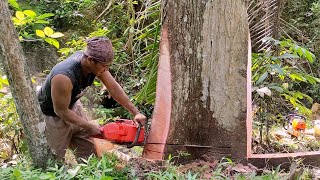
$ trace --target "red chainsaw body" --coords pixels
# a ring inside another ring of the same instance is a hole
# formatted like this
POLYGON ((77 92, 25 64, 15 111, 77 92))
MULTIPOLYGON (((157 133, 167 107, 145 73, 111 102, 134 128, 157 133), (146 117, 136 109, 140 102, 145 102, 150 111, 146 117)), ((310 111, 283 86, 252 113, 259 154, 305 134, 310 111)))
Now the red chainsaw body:
MULTIPOLYGON (((138 129, 135 124, 132 120, 120 119, 115 122, 109 123, 103 126, 103 134, 104 138, 110 141, 120 143, 128 143, 133 142, 136 136, 138 129)), ((144 140, 145 132, 143 126, 141 129, 137 143, 142 143, 144 140)))

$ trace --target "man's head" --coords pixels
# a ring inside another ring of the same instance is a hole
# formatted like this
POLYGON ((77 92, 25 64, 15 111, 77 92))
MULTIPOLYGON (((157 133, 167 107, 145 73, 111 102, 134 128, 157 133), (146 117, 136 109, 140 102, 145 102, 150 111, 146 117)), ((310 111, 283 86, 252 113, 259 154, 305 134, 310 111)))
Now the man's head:
POLYGON ((95 61, 97 61, 101 63, 108 63, 112 61, 113 61, 114 55, 113 48, 112 50, 112 45, 111 41, 107 38, 103 37, 96 37, 86 40, 87 44, 86 50, 84 52, 88 57, 92 57, 95 61))
POLYGON ((103 37, 95 37, 87 40, 86 39, 87 45, 87 46, 84 52, 85 55, 90 64, 94 64, 92 65, 94 66, 92 70, 97 76, 101 75, 102 72, 108 69, 112 62, 114 57, 114 54, 111 41, 107 38, 103 37))

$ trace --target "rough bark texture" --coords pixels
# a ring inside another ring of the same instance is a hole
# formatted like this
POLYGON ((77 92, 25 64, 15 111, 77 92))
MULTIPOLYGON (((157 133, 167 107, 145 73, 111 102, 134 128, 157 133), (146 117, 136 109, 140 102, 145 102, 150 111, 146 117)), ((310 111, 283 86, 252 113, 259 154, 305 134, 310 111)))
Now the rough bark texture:
POLYGON ((216 157, 229 156, 245 158, 246 152, 246 72, 248 57, 248 27, 245 0, 163 0, 163 27, 168 27, 170 56, 172 79, 172 106, 170 128, 167 141, 167 154, 175 154, 177 150, 186 150, 190 153, 192 159, 207 155, 216 157), (194 145, 209 146, 207 147, 194 147, 194 145))
POLYGON ((48 44, 44 44, 44 42, 24 42, 23 45, 23 50, 25 55, 27 66, 28 69, 31 76, 36 76, 37 74, 42 72, 46 70, 51 70, 54 65, 58 62, 59 57, 55 47, 52 47, 54 46, 48 44))
POLYGON ((5 69, 10 84, 10 88, 13 95, 18 113, 22 124, 29 149, 34 165, 38 167, 45 167, 48 159, 52 157, 48 147, 45 135, 45 123, 37 100, 36 99, 35 92, 32 88, 31 79, 28 70, 25 65, 25 58, 16 32, 12 22, 11 21, 11 16, 9 12, 7 1, 2 0, 0 3, 1 18, 0 19, 0 59, 5 69))

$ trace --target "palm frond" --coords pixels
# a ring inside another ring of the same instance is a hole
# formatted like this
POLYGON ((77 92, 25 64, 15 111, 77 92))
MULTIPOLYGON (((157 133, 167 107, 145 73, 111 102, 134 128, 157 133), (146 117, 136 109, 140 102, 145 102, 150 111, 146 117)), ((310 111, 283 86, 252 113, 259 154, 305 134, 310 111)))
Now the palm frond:
POLYGON ((143 102, 149 104, 154 104, 155 100, 156 85, 157 79, 157 71, 159 55, 159 44, 161 23, 160 20, 160 7, 161 5, 160 0, 145 0, 146 6, 144 11, 140 15, 137 19, 136 23, 138 26, 136 33, 136 36, 132 39, 136 42, 133 45, 134 49, 139 49, 143 47, 140 52, 145 52, 138 56, 137 61, 143 61, 142 65, 146 70, 145 77, 145 81, 144 85, 140 91, 136 94, 135 99, 135 103, 141 103, 143 102), (145 27, 145 21, 153 19, 151 23, 150 21, 145 27), (140 45, 145 44, 142 46, 140 45))
POLYGON ((250 30, 251 37, 252 47, 253 52, 267 51, 271 49, 271 43, 263 40, 267 37, 272 37, 277 39, 279 35, 280 27, 281 12, 283 4, 283 0, 250 0, 248 7, 248 18, 250 30))

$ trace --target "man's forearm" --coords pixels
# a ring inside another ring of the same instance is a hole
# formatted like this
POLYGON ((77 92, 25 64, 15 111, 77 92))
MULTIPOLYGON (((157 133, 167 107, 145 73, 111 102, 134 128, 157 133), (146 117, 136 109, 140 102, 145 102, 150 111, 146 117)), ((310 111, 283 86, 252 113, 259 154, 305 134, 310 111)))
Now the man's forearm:
POLYGON ((88 122, 81 117, 76 114, 76 113, 69 109, 68 110, 61 112, 59 112, 56 114, 64 120, 71 123, 79 126, 85 129, 89 128, 88 127, 89 122, 88 122))

